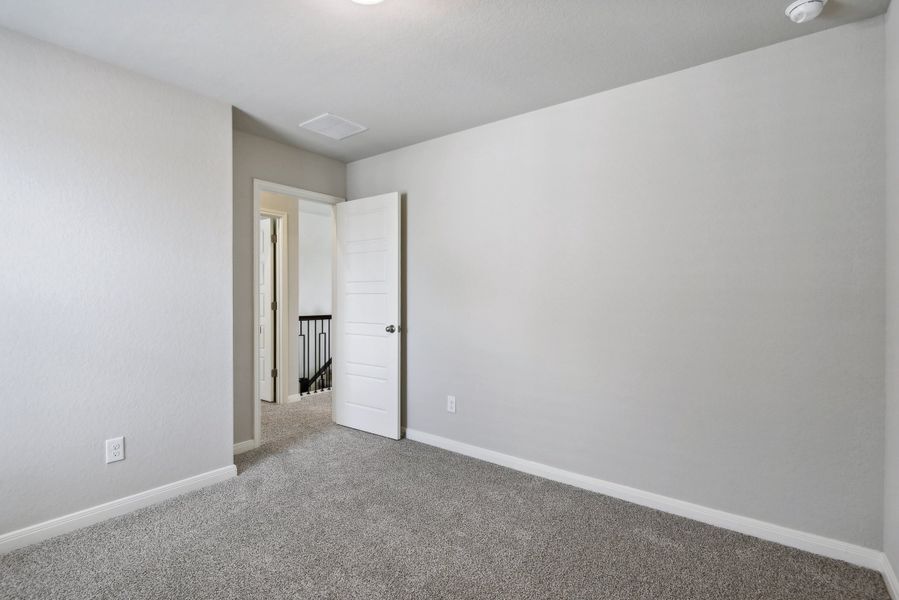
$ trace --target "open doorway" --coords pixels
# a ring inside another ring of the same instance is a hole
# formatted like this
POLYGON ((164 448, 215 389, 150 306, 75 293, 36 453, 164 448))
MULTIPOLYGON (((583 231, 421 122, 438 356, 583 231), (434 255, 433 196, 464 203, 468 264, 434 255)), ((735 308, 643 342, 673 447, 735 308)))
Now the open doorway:
POLYGON ((334 344, 331 333, 333 317, 332 290, 334 231, 333 205, 342 199, 268 182, 256 180, 254 184, 254 200, 259 227, 254 266, 257 292, 254 301, 259 323, 256 345, 256 366, 257 397, 254 403, 254 425, 257 445, 287 436, 314 413, 326 411, 330 420, 332 377, 331 356, 334 344))

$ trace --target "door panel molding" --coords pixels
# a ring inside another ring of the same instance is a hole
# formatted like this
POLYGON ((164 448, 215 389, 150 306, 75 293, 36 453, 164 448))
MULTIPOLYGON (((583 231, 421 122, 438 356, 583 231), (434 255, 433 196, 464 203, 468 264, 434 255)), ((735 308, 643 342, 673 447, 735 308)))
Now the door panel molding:
POLYGON ((334 341, 332 350, 334 379, 332 397, 334 421, 338 424, 394 439, 401 438, 401 366, 402 346, 401 325, 402 255, 401 198, 398 192, 341 203, 335 207, 334 306, 334 341))

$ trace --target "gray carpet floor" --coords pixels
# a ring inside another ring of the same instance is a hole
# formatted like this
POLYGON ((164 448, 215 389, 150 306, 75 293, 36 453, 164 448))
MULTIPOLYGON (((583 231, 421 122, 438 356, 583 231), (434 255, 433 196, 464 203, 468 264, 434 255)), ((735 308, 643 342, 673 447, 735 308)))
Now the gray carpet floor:
POLYGON ((240 475, 234 479, 0 557, 0 598, 9 599, 366 599, 656 599, 889 600, 880 574, 407 441, 394 442, 331 424, 329 398, 325 395, 287 406, 263 407, 264 446, 236 458, 240 475))

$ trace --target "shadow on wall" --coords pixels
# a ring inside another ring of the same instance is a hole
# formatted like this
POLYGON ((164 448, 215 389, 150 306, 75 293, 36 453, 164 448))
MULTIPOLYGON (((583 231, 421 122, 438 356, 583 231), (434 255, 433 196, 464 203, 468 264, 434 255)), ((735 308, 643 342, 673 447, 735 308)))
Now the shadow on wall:
POLYGON ((400 320, 401 326, 400 330, 401 340, 400 373, 401 384, 400 397, 400 408, 401 412, 400 423, 401 431, 405 431, 407 424, 407 334, 408 327, 407 310, 407 238, 408 219, 407 206, 407 193, 401 193, 400 198, 401 225, 400 240, 401 263, 400 268, 401 283, 400 298, 400 320))

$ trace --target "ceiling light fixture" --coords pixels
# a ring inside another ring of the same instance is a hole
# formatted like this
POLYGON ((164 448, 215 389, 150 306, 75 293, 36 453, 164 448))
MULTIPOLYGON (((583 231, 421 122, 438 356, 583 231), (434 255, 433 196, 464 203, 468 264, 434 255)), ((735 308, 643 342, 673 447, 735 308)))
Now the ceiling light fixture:
POLYGON ((372 5, 381 3, 384 0, 351 0, 355 3, 363 5, 372 5))
POLYGON ((820 15, 828 0, 796 0, 787 7, 785 13, 787 17, 791 19, 794 23, 801 24, 812 20, 820 15))

